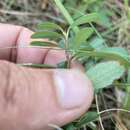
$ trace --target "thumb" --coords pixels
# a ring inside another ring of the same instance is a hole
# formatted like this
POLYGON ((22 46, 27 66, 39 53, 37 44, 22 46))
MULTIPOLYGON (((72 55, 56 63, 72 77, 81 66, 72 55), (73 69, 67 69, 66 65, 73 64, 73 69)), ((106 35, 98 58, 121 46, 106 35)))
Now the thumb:
POLYGON ((9 129, 18 130, 42 130, 40 129, 48 130, 50 129, 49 124, 53 124, 56 125, 61 126, 66 124, 82 115, 89 107, 91 103, 93 95, 92 87, 91 83, 83 73, 78 70, 74 69, 67 70, 63 69, 64 70, 58 69, 55 70, 51 69, 50 70, 44 69, 35 69, 16 66, 15 64, 4 61, 0 61, 0 76, 1 80, 0 91, 0 129, 5 130, 11 130, 9 129))

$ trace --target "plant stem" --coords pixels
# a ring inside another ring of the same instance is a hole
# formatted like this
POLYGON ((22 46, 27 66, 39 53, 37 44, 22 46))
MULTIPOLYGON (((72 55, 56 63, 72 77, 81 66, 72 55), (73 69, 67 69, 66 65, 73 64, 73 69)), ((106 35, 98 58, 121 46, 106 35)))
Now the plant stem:
MULTIPOLYGON (((127 85, 126 88, 126 93, 124 101, 124 105, 123 103, 124 107, 124 108, 129 109, 130 107, 130 85, 128 85, 127 85)), ((130 68, 128 71, 128 75, 127 82, 129 84, 130 82, 130 68)))
MULTIPOLYGON (((62 14, 65 18, 69 24, 70 25, 72 25, 74 22, 73 18, 71 16, 67 10, 62 3, 61 0, 54 0, 57 6, 62 14)), ((73 30, 76 34, 79 30, 79 29, 77 26, 73 28, 73 30)))
MULTIPOLYGON (((54 0, 57 6, 62 14, 65 18, 69 24, 70 25, 72 25, 74 22, 73 18, 71 16, 60 0, 54 0)), ((67 34, 63 35, 65 36, 65 49, 66 51, 65 51, 68 64, 67 65, 68 68, 70 68, 71 61, 69 52, 67 50, 69 49, 68 43, 69 31, 68 29, 67 34)), ((76 33, 80 30, 79 29, 76 25, 76 27, 72 28, 74 32, 75 33, 76 33)))
POLYGON ((71 63, 69 54, 68 49, 69 49, 68 46, 68 39, 67 34, 64 34, 65 38, 64 40, 65 50, 66 57, 67 63, 67 68, 70 68, 70 63, 71 63))
POLYGON ((105 130, 103 126, 102 120, 100 114, 99 108, 98 99, 97 95, 95 95, 95 99, 96 103, 97 112, 99 115, 99 120, 101 128, 101 130, 105 130))

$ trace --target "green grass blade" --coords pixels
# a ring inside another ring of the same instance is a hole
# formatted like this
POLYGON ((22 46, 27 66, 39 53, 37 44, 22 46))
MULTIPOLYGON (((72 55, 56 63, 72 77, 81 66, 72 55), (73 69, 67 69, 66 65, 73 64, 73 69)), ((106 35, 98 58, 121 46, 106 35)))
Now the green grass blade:
MULTIPOLYGON (((70 25, 72 25, 74 22, 73 18, 71 16, 67 10, 62 3, 61 0, 54 0, 57 6, 62 14, 65 18, 69 24, 70 25)), ((76 34, 79 30, 79 28, 78 27, 74 27, 73 30, 76 34)))
POLYGON ((95 66, 90 68, 86 73, 87 75, 91 80, 93 84, 95 91, 96 92, 98 92, 99 89, 103 89, 103 88, 107 87, 112 84, 114 80, 118 79, 124 74, 125 70, 125 68, 117 62, 115 61, 110 61, 108 62, 99 63, 95 66))
POLYGON ((72 29, 75 25, 76 26, 88 23, 94 22, 98 22, 99 18, 98 14, 96 13, 92 13, 82 16, 76 20, 75 21, 71 26, 72 29))

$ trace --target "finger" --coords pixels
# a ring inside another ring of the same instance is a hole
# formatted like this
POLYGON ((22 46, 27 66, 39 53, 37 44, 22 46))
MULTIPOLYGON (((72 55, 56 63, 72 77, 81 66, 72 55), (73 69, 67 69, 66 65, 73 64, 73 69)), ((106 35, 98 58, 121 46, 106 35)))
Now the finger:
POLYGON ((55 65, 66 60, 66 56, 65 51, 61 50, 54 50, 52 49, 51 51, 50 49, 46 55, 44 62, 46 64, 55 65))
POLYGON ((25 62, 32 63, 42 63, 42 61, 47 50, 43 50, 34 48, 26 48, 30 43, 31 42, 31 38, 30 38, 33 32, 30 30, 26 28, 19 26, 4 24, 0 24, 0 55, 0 59, 2 59, 16 62, 17 61, 19 63, 27 63, 25 62), (19 46, 19 48, 14 48, 16 49, 10 48, 15 46, 19 46), (21 45, 21 49, 20 47, 21 45), (22 48, 23 47, 25 48, 22 48))
POLYGON ((3 49, 6 47, 10 47, 14 46, 17 41, 17 37, 18 37, 20 32, 22 28, 18 26, 14 26, 6 24, 0 24, 0 59, 10 60, 11 50, 12 49, 3 49))
POLYGON ((46 58, 46 63, 51 63, 56 64, 56 63, 61 61, 66 58, 65 57, 64 52, 59 51, 55 52, 56 51, 49 51, 48 53, 48 49, 31 48, 25 48, 30 44, 31 40, 31 36, 33 32, 30 30, 24 27, 12 25, 4 24, 1 23, 0 26, 0 39, 1 37, 0 44, 0 59, 3 59, 19 63, 43 63, 46 58), (8 47, 12 47, 14 46, 19 46, 19 48, 13 49, 14 48, 9 49, 8 47))
POLYGON ((82 72, 74 69, 68 70, 62 70, 58 69, 56 70, 34 69, 21 67, 17 66, 12 63, 4 62, 0 62, 0 75, 1 79, 0 94, 0 130, 39 130, 43 129, 48 130, 50 129, 49 124, 53 124, 61 126, 79 117, 89 108, 92 101, 93 94, 91 82, 86 77, 82 72))
POLYGON ((17 60, 16 58, 17 63, 31 63, 42 64, 44 61, 44 59, 46 55, 48 49, 32 48, 34 47, 26 48, 22 48, 22 46, 26 46, 30 45, 31 41, 31 36, 33 33, 32 31, 26 28, 23 28, 21 31, 17 41, 17 45, 20 47, 17 49, 17 60))
MULTIPOLYGON (((21 48, 19 47, 17 51, 18 52, 17 55, 17 62, 20 63, 29 63, 27 62, 34 63, 43 63, 52 65, 56 65, 58 63, 66 60, 65 52, 60 50, 53 50, 53 48, 51 49, 47 49, 31 48, 21 48)), ((32 39, 31 40, 31 36, 33 32, 28 29, 24 28, 20 33, 20 34, 17 41, 17 45, 20 46, 25 46, 29 45, 32 39)))

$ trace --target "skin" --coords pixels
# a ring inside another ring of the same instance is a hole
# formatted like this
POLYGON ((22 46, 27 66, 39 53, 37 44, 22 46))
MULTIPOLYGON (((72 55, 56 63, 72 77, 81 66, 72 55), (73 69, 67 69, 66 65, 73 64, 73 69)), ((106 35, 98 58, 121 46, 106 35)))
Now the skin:
MULTIPOLYGON (((57 102, 56 93, 54 90, 54 85, 53 76, 55 71, 60 71, 62 70, 44 69, 35 69, 31 68, 21 67, 14 63, 38 63, 42 64, 43 63, 55 65, 66 58, 64 52, 51 50, 51 51, 41 49, 31 48, 4 49, 1 48, 9 47, 17 45, 18 46, 25 46, 29 44, 31 40, 30 36, 32 35, 32 31, 24 27, 5 24, 0 24, 0 82, 0 123, 0 129, 3 130, 48 130, 52 128, 48 124, 54 124, 60 126, 70 122, 79 117, 85 112, 87 111, 91 104, 93 97, 93 92, 91 83, 88 78, 86 82, 87 87, 88 86, 87 90, 85 94, 87 95, 83 102, 79 106, 75 108, 67 109, 63 107, 57 102)), ((80 70, 82 74, 83 72, 81 65, 73 64, 71 69, 80 70)), ((78 78, 82 83, 82 76, 78 78)), ((80 84, 79 87, 83 87, 80 84)), ((64 70, 65 72, 68 70, 64 70)))

